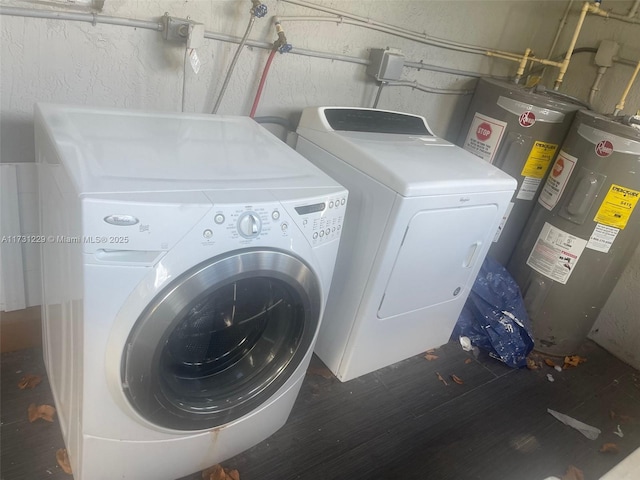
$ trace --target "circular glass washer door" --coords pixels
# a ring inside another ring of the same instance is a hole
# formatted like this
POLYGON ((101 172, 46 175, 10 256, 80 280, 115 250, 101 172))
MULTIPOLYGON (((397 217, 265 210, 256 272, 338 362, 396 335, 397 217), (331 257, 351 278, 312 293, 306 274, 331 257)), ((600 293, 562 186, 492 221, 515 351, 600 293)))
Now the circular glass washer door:
POLYGON ((319 324, 321 305, 321 291, 316 276, 305 263, 290 254, 273 250, 241 250, 229 255, 213 258, 194 267, 174 280, 153 299, 137 320, 127 340, 121 363, 122 387, 129 401, 139 414, 155 425, 176 430, 202 430, 226 424, 250 412, 265 402, 287 381, 308 352, 319 324))

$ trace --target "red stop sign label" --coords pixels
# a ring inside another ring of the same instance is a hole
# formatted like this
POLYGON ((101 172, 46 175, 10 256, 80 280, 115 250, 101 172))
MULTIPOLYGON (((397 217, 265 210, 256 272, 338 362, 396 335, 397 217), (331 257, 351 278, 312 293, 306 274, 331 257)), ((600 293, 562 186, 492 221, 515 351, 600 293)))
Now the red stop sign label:
POLYGON ((606 157, 612 154, 613 152, 613 143, 608 140, 602 140, 596 145, 595 150, 596 154, 601 157, 606 157))
POLYGON ((553 177, 557 177, 561 174, 564 169, 564 162, 563 160, 560 156, 555 163, 552 172, 553 177))
POLYGON ((535 123, 536 119, 534 112, 527 111, 522 113, 519 117, 519 124, 523 127, 527 128, 532 126, 535 123))
POLYGON ((492 134, 492 130, 490 124, 486 122, 482 122, 477 128, 476 131, 476 135, 479 140, 484 141, 488 140, 492 134))

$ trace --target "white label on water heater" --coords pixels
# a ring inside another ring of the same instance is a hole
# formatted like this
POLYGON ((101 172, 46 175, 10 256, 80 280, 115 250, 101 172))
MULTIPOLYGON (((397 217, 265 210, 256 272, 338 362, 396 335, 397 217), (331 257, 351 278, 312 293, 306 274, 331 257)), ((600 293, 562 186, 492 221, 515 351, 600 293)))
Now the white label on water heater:
POLYGON ((587 248, 605 253, 608 253, 620 229, 604 225, 598 223, 595 228, 586 246, 587 248))
POLYGON ((540 178, 525 177, 519 190, 516 197, 517 199, 530 201, 534 198, 539 186, 541 182, 540 178))
POLYGON ((552 210, 557 204, 564 190, 576 163, 577 158, 570 155, 563 151, 561 151, 553 165, 541 192, 538 202, 548 210, 552 210))
POLYGON ((464 149, 492 164, 504 133, 507 123, 478 113, 476 113, 470 126, 467 137, 463 146, 464 149))
POLYGON ((562 284, 566 284, 587 244, 586 240, 577 237, 557 228, 550 224, 545 222, 543 227, 533 248, 526 263, 533 269, 549 278, 562 284))

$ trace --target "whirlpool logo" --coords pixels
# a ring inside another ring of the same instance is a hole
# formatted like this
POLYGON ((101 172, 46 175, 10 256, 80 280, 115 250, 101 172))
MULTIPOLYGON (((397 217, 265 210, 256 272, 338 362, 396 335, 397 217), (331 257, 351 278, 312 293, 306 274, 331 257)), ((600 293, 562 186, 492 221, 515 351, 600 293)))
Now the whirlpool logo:
POLYGON ((135 225, 139 223, 139 219, 131 215, 114 214, 106 216, 103 220, 107 223, 117 226, 130 226, 135 225))

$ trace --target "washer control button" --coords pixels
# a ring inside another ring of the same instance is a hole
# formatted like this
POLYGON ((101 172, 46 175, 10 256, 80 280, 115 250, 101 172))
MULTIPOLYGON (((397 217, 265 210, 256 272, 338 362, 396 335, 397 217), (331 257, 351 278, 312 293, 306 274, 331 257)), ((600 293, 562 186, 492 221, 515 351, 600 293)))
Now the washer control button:
POLYGON ((243 237, 248 239, 257 237, 260 234, 262 225, 260 218, 255 212, 246 212, 240 216, 237 223, 237 227, 239 234, 243 237))
POLYGON ((329 229, 328 227, 325 231, 326 235, 329 235, 331 231, 330 227, 329 229))
POLYGON ((225 220, 225 216, 222 214, 216 214, 214 218, 215 223, 218 224, 222 224, 225 220))
POLYGON ((346 200, 344 199, 345 198, 341 199, 340 203, 341 205, 345 205, 346 200))
POLYGON ((321 230, 319 233, 320 237, 323 237, 325 233, 324 230, 321 230))
POLYGON ((318 237, 318 232, 314 232, 313 235, 313 239, 317 239, 318 237))
POLYGON ((281 225, 281 229, 284 233, 285 232, 288 230, 288 224, 285 222, 284 221, 281 225))
POLYGON ((333 208, 334 204, 333 200, 332 202, 331 200, 329 203, 329 208, 333 208))
POLYGON ((202 234, 205 239, 210 239, 213 235, 213 233, 211 229, 205 229, 202 234))
POLYGON ((278 220, 280 218, 280 214, 278 210, 274 210, 271 215, 273 220, 278 220))

